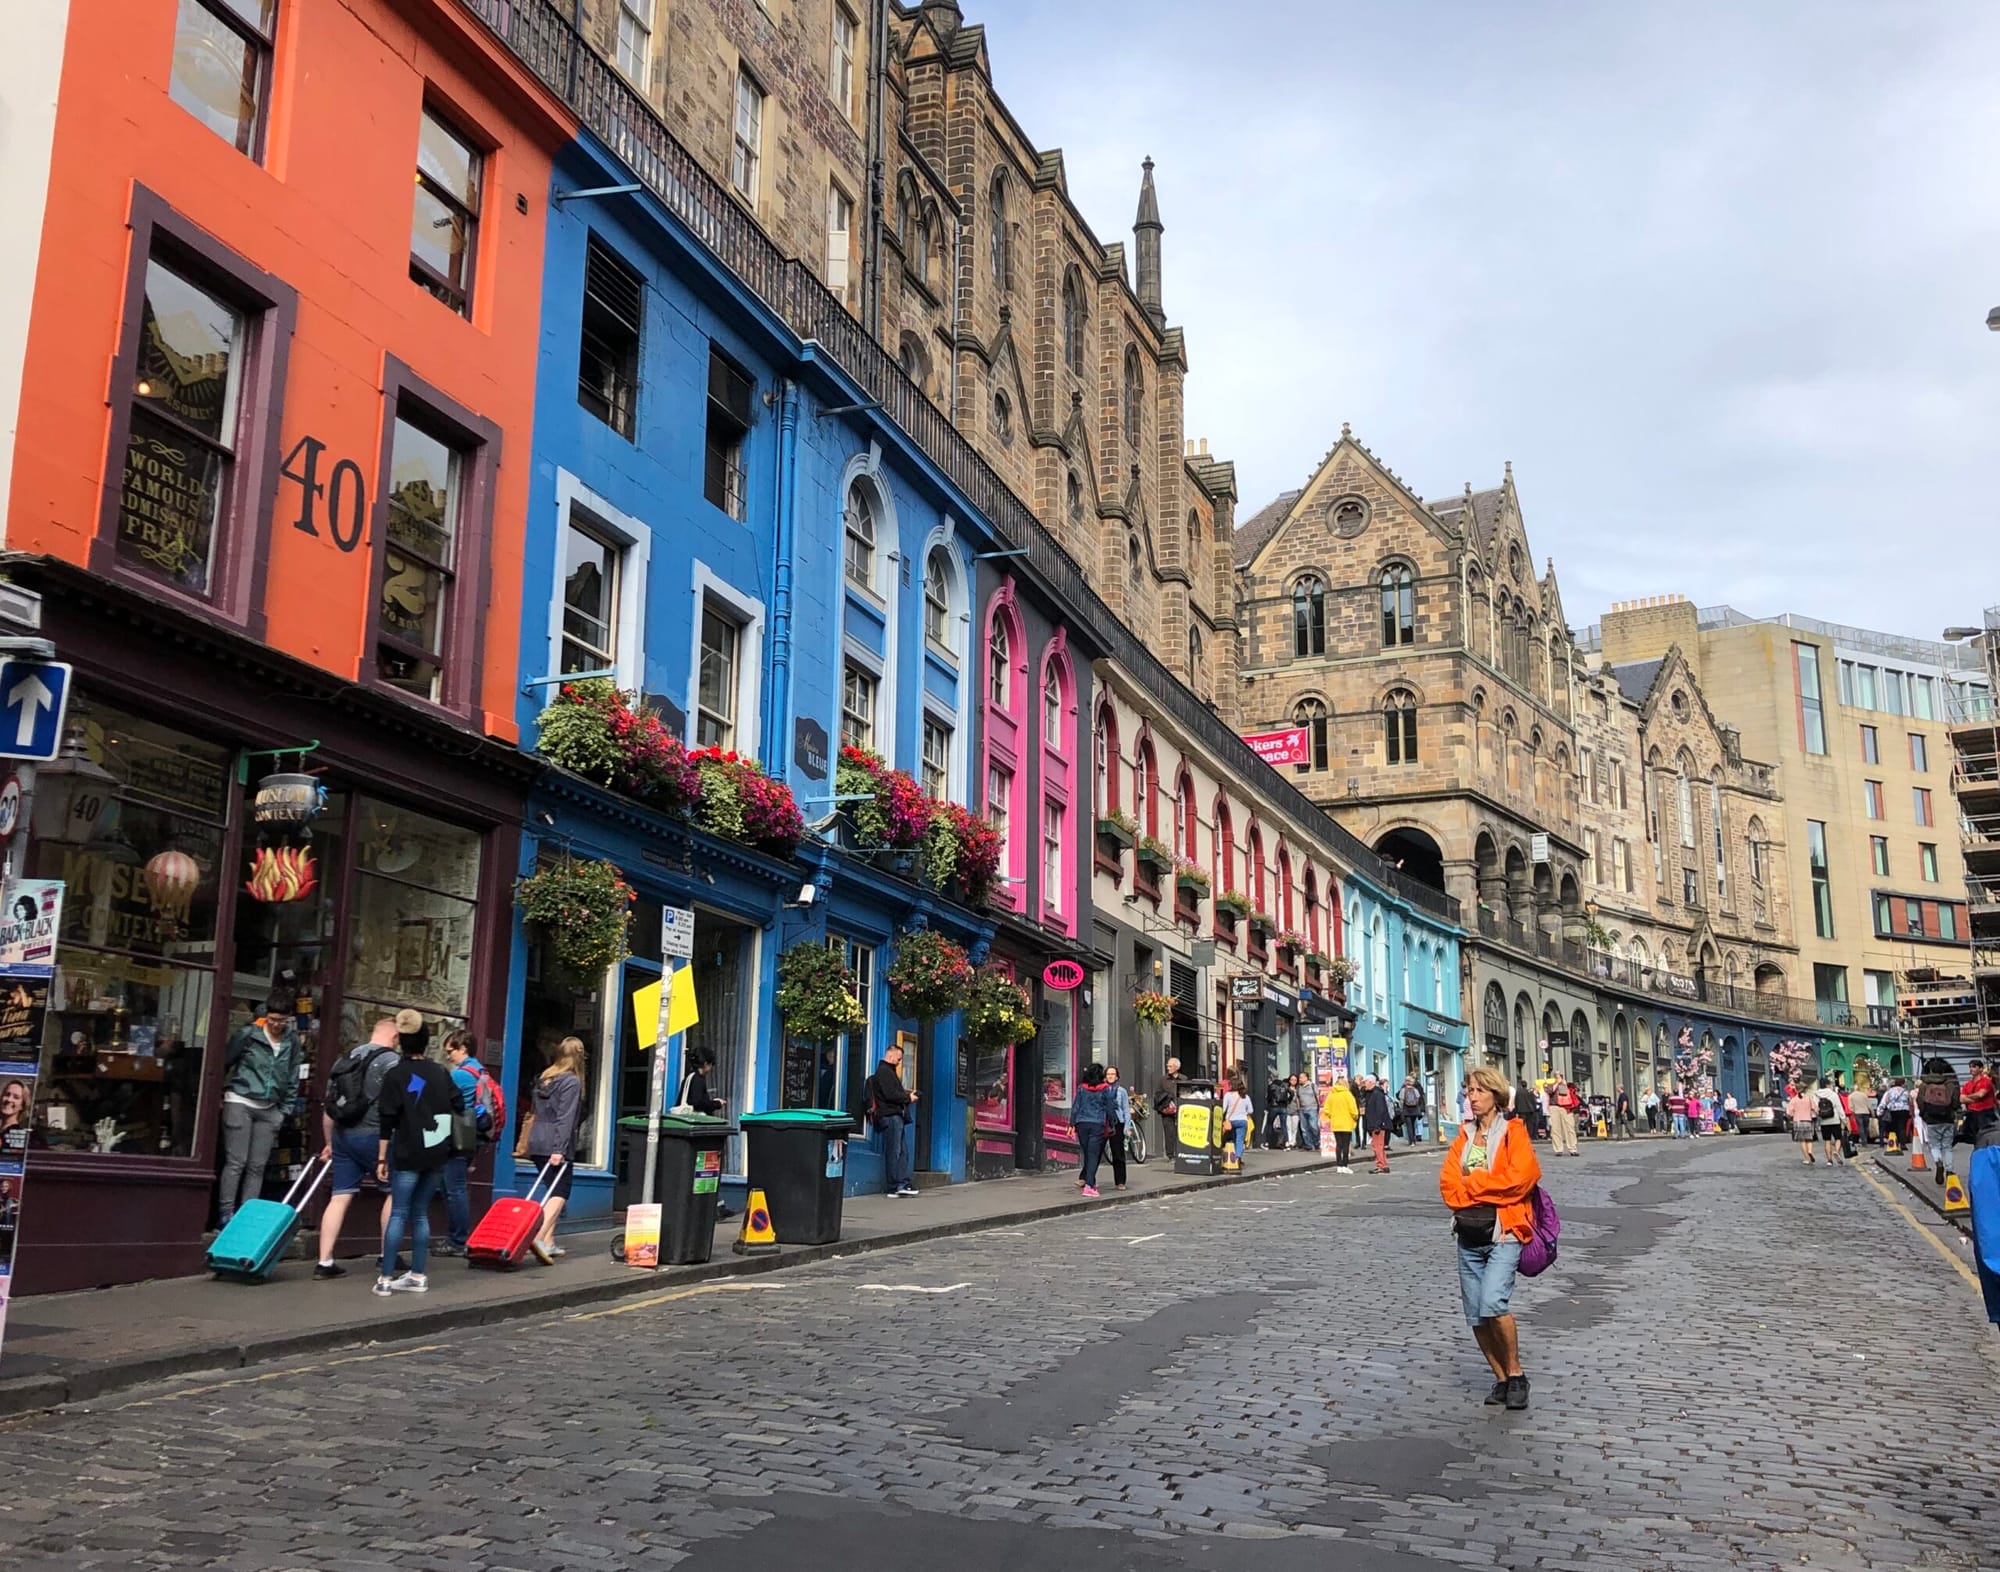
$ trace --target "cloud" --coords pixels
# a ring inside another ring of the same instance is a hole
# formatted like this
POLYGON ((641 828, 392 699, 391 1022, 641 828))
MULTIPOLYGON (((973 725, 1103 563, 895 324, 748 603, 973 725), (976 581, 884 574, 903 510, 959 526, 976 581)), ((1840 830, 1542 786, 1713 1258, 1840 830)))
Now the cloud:
POLYGON ((2000 104, 1985 66, 2000 47, 2000 8, 1963 0, 1887 8, 1871 0, 1798 0, 1747 7, 1706 0, 1622 0, 1617 4, 1279 0, 1240 28, 1197 0, 1014 0, 986 15, 974 0, 967 19, 986 22, 999 91, 1033 137, 1064 149, 1072 192, 1102 240, 1126 235, 1143 155, 1155 157, 1165 224, 1165 305, 1188 335, 1187 429, 1236 462, 1245 511, 1306 477, 1346 420, 1398 471, 1432 496, 1494 481, 1512 459, 1537 555, 1555 557, 1572 619, 1589 622, 1613 598, 1665 591, 1926 636, 2000 598, 2000 522, 1990 498, 2000 446, 2000 340, 1980 324, 2000 295, 2000 104))

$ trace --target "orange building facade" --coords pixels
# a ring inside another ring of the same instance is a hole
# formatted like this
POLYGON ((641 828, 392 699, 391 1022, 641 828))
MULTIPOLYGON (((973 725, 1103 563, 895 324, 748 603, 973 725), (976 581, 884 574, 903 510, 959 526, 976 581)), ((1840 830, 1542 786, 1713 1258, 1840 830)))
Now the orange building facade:
POLYGON ((21 848, 26 875, 66 884, 56 975, 42 1036, 17 1280, 27 1293, 196 1270, 204 1232, 237 1196, 276 1192, 320 1141, 320 1095, 331 1059, 399 1007, 484 1036, 501 1032, 511 897, 528 767, 513 747, 522 555, 550 162, 575 126, 454 0, 70 0, 9 470, 3 523, 7 575, 44 596, 43 631, 78 669, 62 757, 41 771, 21 848), (237 1030, 276 999, 288 1000, 301 1051, 284 1087, 256 1087, 238 1071, 237 1030), (258 809, 259 782, 275 772, 310 773, 326 795, 310 824, 274 822, 258 809), (263 1191, 231 1169, 253 1170, 260 1148, 270 1153, 263 1191))

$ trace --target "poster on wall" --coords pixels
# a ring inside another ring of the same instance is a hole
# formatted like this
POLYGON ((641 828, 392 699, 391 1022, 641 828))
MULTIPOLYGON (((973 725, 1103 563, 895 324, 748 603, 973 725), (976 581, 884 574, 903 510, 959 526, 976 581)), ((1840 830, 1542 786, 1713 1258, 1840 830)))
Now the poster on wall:
POLYGON ((5 1327, 21 1214, 25 1177, 25 1163, 38 1065, 36 1060, 0 1056, 0 1349, 4 1348, 5 1327))
POLYGON ((22 880, 15 883, 4 914, 0 914, 0 967, 10 972, 47 977, 52 973, 65 889, 63 880, 22 880))

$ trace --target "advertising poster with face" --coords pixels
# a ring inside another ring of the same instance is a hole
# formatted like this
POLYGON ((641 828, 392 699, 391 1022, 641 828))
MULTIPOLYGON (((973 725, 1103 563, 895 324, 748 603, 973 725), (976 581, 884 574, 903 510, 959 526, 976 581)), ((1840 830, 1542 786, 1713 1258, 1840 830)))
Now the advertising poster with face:
POLYGON ((25 1174, 25 1162, 33 1108, 37 1065, 34 1061, 0 1058, 0 1345, 4 1344, 5 1324, 20 1222, 25 1174))

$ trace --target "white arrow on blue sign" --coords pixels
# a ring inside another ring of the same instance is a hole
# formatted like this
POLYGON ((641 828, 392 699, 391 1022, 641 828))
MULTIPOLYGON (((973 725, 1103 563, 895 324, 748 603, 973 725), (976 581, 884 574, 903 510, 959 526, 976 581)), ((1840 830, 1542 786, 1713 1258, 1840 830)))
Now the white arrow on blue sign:
POLYGON ((12 659, 0 660, 0 757, 31 760, 49 760, 57 757, 73 672, 70 664, 12 659))

